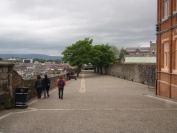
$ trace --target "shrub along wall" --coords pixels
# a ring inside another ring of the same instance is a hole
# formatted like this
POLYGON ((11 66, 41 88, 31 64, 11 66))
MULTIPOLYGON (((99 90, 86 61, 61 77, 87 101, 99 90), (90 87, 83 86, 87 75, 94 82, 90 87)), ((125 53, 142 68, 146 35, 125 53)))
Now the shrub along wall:
POLYGON ((124 79, 148 85, 156 87, 156 64, 154 63, 152 64, 116 64, 110 65, 107 67, 105 67, 101 70, 103 70, 103 74, 107 74, 113 76, 124 79))

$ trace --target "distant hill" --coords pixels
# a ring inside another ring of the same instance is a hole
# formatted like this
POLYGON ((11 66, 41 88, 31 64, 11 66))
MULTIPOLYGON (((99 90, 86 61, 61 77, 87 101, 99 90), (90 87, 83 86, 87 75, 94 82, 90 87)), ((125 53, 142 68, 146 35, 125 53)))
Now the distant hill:
POLYGON ((40 54, 0 54, 0 57, 3 58, 13 58, 11 57, 17 58, 15 57, 24 58, 34 58, 32 59, 36 58, 48 60, 55 60, 60 59, 63 57, 61 56, 52 56, 40 54))

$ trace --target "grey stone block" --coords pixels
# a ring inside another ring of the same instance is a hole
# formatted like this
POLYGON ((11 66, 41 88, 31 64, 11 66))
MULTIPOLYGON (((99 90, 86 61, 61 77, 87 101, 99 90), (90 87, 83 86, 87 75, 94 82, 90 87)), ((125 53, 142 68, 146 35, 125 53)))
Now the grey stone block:
POLYGON ((8 75, 10 74, 7 73, 0 73, 0 80, 4 80, 8 79, 8 75))
POLYGON ((8 73, 8 67, 3 67, 3 73, 8 73))

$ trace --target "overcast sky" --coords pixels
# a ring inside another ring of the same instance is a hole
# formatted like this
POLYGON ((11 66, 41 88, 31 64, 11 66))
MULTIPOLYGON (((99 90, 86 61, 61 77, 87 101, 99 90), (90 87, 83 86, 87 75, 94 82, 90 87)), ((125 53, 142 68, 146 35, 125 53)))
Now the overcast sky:
POLYGON ((64 49, 79 40, 83 40, 85 38, 89 38, 93 39, 93 45, 100 44, 106 44, 108 43, 115 46, 119 49, 128 47, 149 46, 150 41, 155 42, 156 40, 155 30, 157 10, 157 4, 156 0, 0 0, 0 54, 43 54, 50 55, 59 56, 64 49))

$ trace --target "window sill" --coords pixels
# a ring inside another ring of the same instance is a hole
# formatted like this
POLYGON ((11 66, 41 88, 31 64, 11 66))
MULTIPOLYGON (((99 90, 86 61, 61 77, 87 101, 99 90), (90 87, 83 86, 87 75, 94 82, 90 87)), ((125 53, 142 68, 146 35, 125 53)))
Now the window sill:
POLYGON ((172 72, 173 74, 177 74, 177 70, 175 69, 173 69, 172 72))
POLYGON ((168 18, 169 17, 164 17, 162 20, 162 22, 167 20, 168 18))
POLYGON ((173 11, 173 15, 177 13, 177 11, 173 11))
POLYGON ((169 72, 169 69, 167 68, 162 68, 161 71, 165 72, 169 72))

